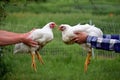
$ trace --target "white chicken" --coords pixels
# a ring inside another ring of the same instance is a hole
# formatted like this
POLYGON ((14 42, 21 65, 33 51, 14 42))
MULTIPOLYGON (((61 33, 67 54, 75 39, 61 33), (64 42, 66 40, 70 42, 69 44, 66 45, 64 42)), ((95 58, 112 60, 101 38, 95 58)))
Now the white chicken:
MULTIPOLYGON (((89 35, 93 36, 102 37, 103 33, 101 30, 101 29, 98 28, 93 25, 89 25, 89 24, 82 25, 78 24, 74 26, 71 26, 67 24, 62 24, 59 26, 59 30, 63 31, 62 32, 62 39, 64 43, 69 44, 74 44, 75 42, 74 43, 73 38, 77 35, 73 33, 78 32, 85 32, 89 35)), ((87 71, 88 65, 90 62, 91 57, 92 53, 92 50, 90 49, 92 49, 90 45, 91 44, 86 43, 85 44, 81 44, 84 49, 88 51, 87 57, 85 62, 84 69, 85 73, 87 71)))
POLYGON ((42 28, 40 29, 36 29, 30 34, 29 38, 31 38, 33 40, 37 41, 39 45, 35 47, 30 47, 26 45, 23 43, 21 43, 15 44, 14 53, 23 52, 30 53, 32 56, 32 66, 36 72, 36 69, 35 56, 36 54, 38 59, 43 65, 44 63, 40 54, 39 55, 39 50, 42 49, 43 45, 44 46, 49 42, 53 40, 54 36, 52 30, 56 25, 54 22, 51 22, 47 24, 42 28))

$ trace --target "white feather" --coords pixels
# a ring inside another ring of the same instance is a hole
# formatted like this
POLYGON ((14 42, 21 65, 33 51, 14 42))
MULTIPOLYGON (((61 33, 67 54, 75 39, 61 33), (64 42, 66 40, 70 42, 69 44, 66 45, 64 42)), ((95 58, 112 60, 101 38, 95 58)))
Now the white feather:
POLYGON ((24 44, 25 43, 20 43, 16 44, 14 49, 14 53, 22 52, 26 52, 33 51, 33 52, 37 50, 42 48, 44 46, 49 42, 52 40, 53 40, 54 37, 53 34, 52 30, 49 25, 54 22, 51 22, 47 24, 42 28, 40 29, 35 29, 30 35, 28 38, 32 38, 31 39, 36 41, 41 45, 39 45, 35 47, 30 47, 24 44))
MULTIPOLYGON (((71 26, 67 24, 63 24, 59 26, 62 27, 60 26, 65 27, 65 30, 62 31, 62 40, 67 44, 72 44, 76 43, 71 40, 76 36, 74 33, 75 32, 85 32, 89 35, 93 36, 102 37, 103 33, 101 30, 101 29, 98 28, 93 25, 89 25, 89 24, 82 25, 78 24, 74 26, 71 26)), ((86 44, 82 44, 83 48, 89 51, 91 46, 89 45, 91 44, 84 43, 86 44)))

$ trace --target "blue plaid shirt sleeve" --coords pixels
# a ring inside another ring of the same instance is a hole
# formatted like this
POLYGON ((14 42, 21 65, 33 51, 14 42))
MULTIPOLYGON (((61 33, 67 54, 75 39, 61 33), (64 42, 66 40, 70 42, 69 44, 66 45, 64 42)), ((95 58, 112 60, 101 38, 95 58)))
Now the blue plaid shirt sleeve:
POLYGON ((104 33, 103 38, 112 39, 116 39, 120 41, 120 34, 105 34, 104 33))
POLYGON ((114 37, 112 36, 108 38, 108 36, 106 37, 100 38, 93 36, 88 36, 87 39, 87 44, 88 42, 91 46, 93 48, 106 50, 118 52, 120 53, 120 39, 119 41, 120 37, 118 39, 118 36, 114 37))

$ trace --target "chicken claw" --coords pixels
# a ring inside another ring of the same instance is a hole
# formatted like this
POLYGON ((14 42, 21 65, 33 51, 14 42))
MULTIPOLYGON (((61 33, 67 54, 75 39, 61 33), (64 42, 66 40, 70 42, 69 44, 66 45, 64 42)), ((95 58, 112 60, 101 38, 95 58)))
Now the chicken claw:
POLYGON ((87 56, 84 67, 84 72, 87 72, 88 66, 90 63, 91 58, 92 54, 90 50, 87 55, 87 56))
POLYGON ((32 57, 32 66, 35 72, 37 71, 36 67, 35 58, 35 53, 31 53, 32 57))
POLYGON ((44 62, 41 56, 37 50, 36 53, 38 60, 42 63, 40 64, 44 64, 44 62))

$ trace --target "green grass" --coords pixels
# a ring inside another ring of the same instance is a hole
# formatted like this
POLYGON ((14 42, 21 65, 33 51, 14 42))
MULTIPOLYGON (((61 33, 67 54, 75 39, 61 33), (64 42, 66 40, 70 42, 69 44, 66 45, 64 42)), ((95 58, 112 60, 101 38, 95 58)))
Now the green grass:
POLYGON ((45 65, 41 65, 38 61, 39 60, 36 60, 37 64, 37 72, 34 72, 31 67, 31 59, 30 55, 19 55, 21 54, 15 55, 10 55, 13 53, 8 53, 10 54, 5 54, 5 59, 6 57, 8 62, 9 61, 11 63, 13 71, 12 73, 7 73, 9 74, 3 77, 7 78, 9 80, 27 80, 25 79, 34 80, 40 80, 38 79, 45 80, 115 80, 119 79, 120 70, 119 65, 120 67, 120 61, 119 57, 114 59, 100 59, 100 58, 92 60, 90 66, 89 64, 88 72, 86 73, 84 73, 84 67, 85 55, 84 57, 78 54, 74 53, 68 53, 65 55, 61 54, 53 55, 49 53, 44 55, 42 55, 45 62, 45 65))
POLYGON ((116 15, 119 15, 120 13, 120 8, 119 8, 120 6, 119 5, 120 1, 119 0, 115 0, 114 2, 111 0, 112 1, 104 0, 100 0, 102 1, 96 0, 98 1, 93 0, 94 5, 93 5, 88 1, 90 0, 66 0, 68 1, 61 0, 57 1, 59 0, 49 0, 45 3, 37 2, 38 3, 34 2, 30 2, 14 3, 10 2, 12 3, 6 5, 5 8, 7 11, 8 12, 27 12, 38 13, 36 14, 41 13, 49 13, 47 12, 54 13, 89 13, 87 12, 100 15, 102 14, 105 15, 103 14, 108 14, 112 13, 116 15), (30 4, 27 4, 28 3, 30 4))
MULTIPOLYGON (((9 67, 8 68, 10 71, 5 75, 4 75, 2 79, 11 80, 27 80, 25 79, 34 80, 40 80, 38 79, 45 80, 118 80, 119 78, 120 70, 119 65, 120 67, 120 59, 118 58, 112 58, 112 59, 106 56, 104 57, 96 57, 94 60, 93 58, 86 74, 84 72, 84 64, 86 52, 79 47, 79 45, 66 45, 62 42, 61 37, 61 33, 56 27, 53 31, 55 36, 55 39, 50 43, 45 46, 40 52, 45 62, 45 65, 41 65, 36 59, 37 65, 37 72, 34 72, 31 67, 31 56, 28 54, 23 54, 13 55, 13 46, 10 46, 4 47, 4 59, 6 63, 9 67)), ((69 14, 59 13, 54 14, 50 13, 41 14, 27 13, 9 13, 9 14, 5 20, 0 27, 0 29, 2 29, 17 32, 25 32, 29 31, 33 28, 38 28, 43 26, 47 23, 51 21, 54 21, 59 25, 63 23, 68 23, 66 24, 74 25, 78 23, 88 23, 90 19, 94 22, 96 26, 102 29, 103 29, 104 33, 120 33, 119 26, 119 20, 118 20, 120 16, 117 16, 109 17, 109 15, 104 15, 98 16, 86 13, 87 14, 82 14, 73 13, 69 14), (109 29, 109 27, 111 28, 113 29, 109 29)), ((111 52, 95 50, 95 53, 103 56, 103 52, 104 52, 104 56, 106 53, 108 56, 111 55, 111 52)))
MULTIPOLYGON (((33 28, 38 28, 43 26, 47 23, 51 21, 53 21, 55 22, 59 25, 64 23, 72 25, 75 25, 79 23, 83 24, 85 23, 89 23, 89 20, 92 20, 92 23, 96 26, 102 29, 104 33, 119 33, 120 31, 119 29, 117 29, 120 25, 119 21, 120 15, 115 15, 111 16, 107 15, 95 15, 88 13, 71 13, 67 14, 61 13, 54 13, 56 14, 50 13, 43 13, 39 14, 31 13, 26 12, 28 13, 23 12, 25 13, 19 12, 21 13, 9 13, 6 19, 3 23, 3 24, 0 28, 1 29, 13 30, 19 32, 29 31, 33 28), (115 31, 113 30, 108 30, 112 28, 112 27, 114 27, 115 31)), ((54 31, 56 32, 57 31, 58 33, 57 27, 54 31)), ((57 32, 56 34, 58 34, 57 32)))
MULTIPOLYGON (((107 51, 97 50, 95 50, 95 59, 92 59, 88 69, 88 73, 84 73, 84 64, 86 56, 86 51, 85 51, 78 45, 65 45, 62 41, 61 36, 61 32, 59 31, 57 26, 53 31, 55 38, 52 42, 46 45, 40 52, 45 62, 45 65, 41 65, 36 58, 37 68, 37 72, 34 72, 32 68, 31 67, 31 55, 29 54, 19 54, 13 55, 13 49, 14 45, 7 46, 3 47, 4 54, 3 54, 2 58, 5 65, 2 65, 3 67, 0 66, 0 68, 4 69, 7 73, 3 76, 0 79, 7 80, 27 80, 25 79, 32 80, 119 80, 120 70, 120 59, 119 54, 107 51)), ((120 34, 120 29, 119 31, 120 25, 120 15, 113 14, 111 17, 110 15, 105 13, 104 15, 97 15, 92 13, 91 7, 89 7, 90 3, 86 1, 88 1, 89 0, 80 1, 78 0, 82 8, 85 12, 81 12, 81 10, 77 9, 74 8, 75 5, 72 0, 67 1, 63 0, 58 1, 53 0, 49 0, 49 2, 47 3, 38 3, 40 4, 32 3, 28 4, 26 8, 20 4, 21 5, 16 6, 10 5, 10 4, 6 6, 6 11, 7 9, 8 14, 5 20, 1 22, 0 29, 21 33, 30 31, 34 28, 40 28, 46 24, 47 23, 52 21, 56 22, 59 27, 60 24, 67 23, 65 24, 75 25, 79 23, 83 24, 85 23, 89 23, 90 19, 92 22, 97 27, 101 28, 105 35, 106 34, 120 34)), ((116 8, 115 5, 118 5, 119 0, 115 0, 114 3, 110 0, 111 1, 107 4, 109 5, 103 6, 106 4, 107 0, 102 0, 101 2, 99 1, 95 1, 96 4, 98 4, 101 6, 100 7, 108 9, 108 7, 111 7, 111 10, 119 13, 119 8, 116 8), (103 5, 100 5, 102 3, 103 5)), ((104 9, 103 12, 105 11, 104 9)), ((109 9, 108 12, 110 11, 109 9)))

